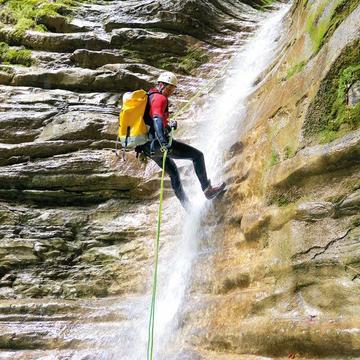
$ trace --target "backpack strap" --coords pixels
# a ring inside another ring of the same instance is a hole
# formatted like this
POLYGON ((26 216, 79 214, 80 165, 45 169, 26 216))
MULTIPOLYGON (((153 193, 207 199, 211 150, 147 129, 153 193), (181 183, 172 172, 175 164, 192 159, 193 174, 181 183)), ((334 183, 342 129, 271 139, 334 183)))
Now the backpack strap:
POLYGON ((128 141, 129 136, 130 138, 130 126, 128 126, 127 129, 125 141, 125 145, 122 150, 123 150, 122 153, 122 157, 125 162, 126 160, 126 152, 128 141))

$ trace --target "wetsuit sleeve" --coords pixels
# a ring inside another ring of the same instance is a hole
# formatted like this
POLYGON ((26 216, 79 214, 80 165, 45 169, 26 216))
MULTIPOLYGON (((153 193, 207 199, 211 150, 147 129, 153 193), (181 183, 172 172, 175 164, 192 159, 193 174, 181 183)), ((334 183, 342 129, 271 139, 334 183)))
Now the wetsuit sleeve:
POLYGON ((164 133, 163 122, 163 118, 159 116, 154 116, 153 120, 154 124, 155 133, 157 138, 158 139, 160 144, 165 145, 167 144, 167 141, 164 133))
POLYGON ((153 119, 154 127, 157 139, 158 139, 161 144, 167 144, 166 135, 165 137, 164 129, 164 125, 163 127, 165 117, 166 115, 167 104, 167 100, 165 96, 159 94, 155 94, 153 99, 151 103, 150 111, 150 115, 153 119))

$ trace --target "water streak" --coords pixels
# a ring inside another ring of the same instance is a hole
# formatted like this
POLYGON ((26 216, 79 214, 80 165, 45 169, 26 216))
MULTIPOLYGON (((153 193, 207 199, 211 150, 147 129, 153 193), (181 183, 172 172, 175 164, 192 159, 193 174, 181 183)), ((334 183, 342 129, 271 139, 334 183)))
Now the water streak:
MULTIPOLYGON (((246 118, 246 100, 259 84, 255 85, 256 80, 266 69, 277 54, 279 37, 283 23, 283 18, 289 9, 290 5, 282 5, 272 13, 268 13, 266 17, 260 21, 258 29, 247 41, 240 51, 231 61, 224 77, 217 85, 215 90, 208 94, 206 103, 202 106, 195 107, 192 115, 195 122, 201 124, 196 130, 201 136, 191 143, 204 152, 206 159, 209 178, 220 181, 224 162, 224 155, 231 145, 240 137, 242 126, 246 118)), ((194 205, 192 211, 184 220, 183 231, 179 238, 175 239, 176 245, 170 257, 163 258, 160 269, 160 274, 166 274, 166 279, 159 290, 158 307, 156 321, 156 339, 155 346, 156 352, 155 359, 167 359, 167 353, 176 338, 176 330, 178 326, 178 317, 185 297, 191 274, 191 269, 197 255, 200 240, 208 235, 207 229, 201 228, 201 219, 206 217, 211 208, 211 203, 206 201, 193 172, 192 175, 193 181, 187 189, 191 187, 191 198, 194 205)))

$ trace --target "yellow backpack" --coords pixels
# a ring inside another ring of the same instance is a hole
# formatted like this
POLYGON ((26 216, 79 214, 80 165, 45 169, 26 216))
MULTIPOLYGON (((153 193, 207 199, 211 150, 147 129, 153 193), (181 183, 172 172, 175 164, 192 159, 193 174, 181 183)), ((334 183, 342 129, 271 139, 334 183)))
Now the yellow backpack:
POLYGON ((149 127, 145 124, 144 117, 148 99, 148 95, 146 91, 142 90, 138 90, 133 92, 128 92, 123 95, 123 103, 119 118, 119 127, 118 138, 122 145, 123 151, 134 149, 136 146, 145 144, 148 140, 148 135, 149 127))

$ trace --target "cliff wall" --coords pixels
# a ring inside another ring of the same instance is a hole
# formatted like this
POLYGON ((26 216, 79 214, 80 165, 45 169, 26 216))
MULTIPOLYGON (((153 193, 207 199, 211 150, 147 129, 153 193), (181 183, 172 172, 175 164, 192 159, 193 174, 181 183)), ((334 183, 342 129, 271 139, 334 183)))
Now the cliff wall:
MULTIPOLYGON (((359 318, 359 215, 360 105, 359 92, 360 78, 359 65, 360 7, 358 1, 299 1, 294 2, 289 13, 281 51, 274 62, 259 80, 259 86, 249 99, 243 134, 229 155, 226 166, 230 187, 223 201, 216 206, 217 214, 222 220, 213 236, 219 247, 211 261, 214 266, 204 295, 203 287, 195 286, 196 302, 200 309, 196 317, 205 333, 194 342, 205 351, 207 359, 218 359, 218 352, 223 352, 224 359, 232 359, 234 354, 243 354, 275 357, 293 355, 297 358, 356 358, 360 355, 359 318)), ((189 306, 194 317, 194 303, 189 306)), ((198 267, 209 266, 206 261, 198 267)), ((202 281, 199 274, 198 285, 202 281)))
MULTIPOLYGON (((1 100, 0 109, 0 348, 5 359, 37 358, 36 350, 43 350, 42 355, 71 357, 74 349, 85 351, 83 358, 89 358, 97 336, 89 330, 101 323, 102 328, 128 323, 127 313, 114 305, 113 296, 122 299, 145 293, 150 275, 160 170, 152 164, 142 165, 130 154, 125 164, 117 160, 114 151, 119 101, 123 92, 153 84, 160 69, 176 70, 182 83, 172 110, 178 109, 240 47, 243 40, 257 26, 243 14, 251 14, 255 19, 259 11, 240 2, 142 1, 126 2, 110 1, 81 5, 68 20, 65 14, 44 16, 38 19, 49 31, 14 32, 11 23, 4 21, 0 29, 0 40, 17 50, 21 45, 32 50, 30 67, 4 63, 0 65, 1 100), (72 330, 80 323, 84 332, 72 330)), ((209 243, 215 244, 214 253, 196 263, 179 333, 188 351, 179 355, 181 359, 231 359, 287 358, 291 353, 298 358, 333 358, 360 357, 359 316, 359 253, 360 65, 360 6, 358 0, 296 0, 285 20, 285 32, 279 35, 280 50, 275 60, 257 81, 257 88, 248 100, 246 116, 238 119, 243 129, 237 142, 229 145, 225 166, 228 190, 221 201, 214 203, 209 243)), ((167 184, 166 215, 176 213, 174 223, 164 227, 165 239, 177 232, 182 215, 167 184)), ((191 127, 184 116, 183 138, 189 138, 191 127)))

